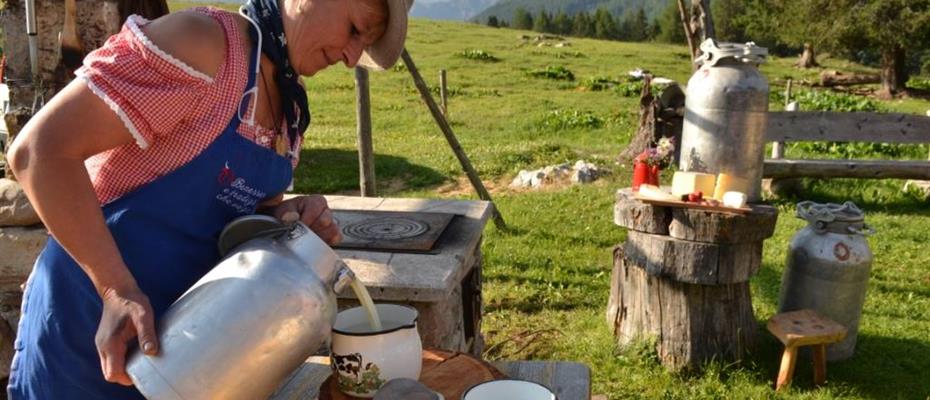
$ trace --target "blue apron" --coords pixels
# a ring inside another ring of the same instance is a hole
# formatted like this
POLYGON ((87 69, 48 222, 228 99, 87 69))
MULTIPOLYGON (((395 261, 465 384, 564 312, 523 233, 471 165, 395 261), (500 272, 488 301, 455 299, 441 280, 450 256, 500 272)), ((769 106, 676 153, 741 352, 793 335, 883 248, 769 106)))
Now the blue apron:
MULTIPOLYGON (((234 116, 220 136, 193 160, 174 171, 104 206, 103 213, 125 263, 150 301, 157 321, 173 302, 219 261, 217 239, 224 225, 238 216, 254 213, 259 203, 284 191, 291 181, 292 169, 290 160, 241 136, 237 131, 241 118, 234 116)), ((133 388, 105 382, 94 339, 102 312, 102 302, 89 278, 54 238, 50 237, 31 274, 22 303, 22 311, 8 391, 11 399, 142 399, 141 394, 133 388)), ((256 66, 254 48, 247 88, 254 87, 256 66)), ((243 95, 241 110, 247 96, 243 95)))

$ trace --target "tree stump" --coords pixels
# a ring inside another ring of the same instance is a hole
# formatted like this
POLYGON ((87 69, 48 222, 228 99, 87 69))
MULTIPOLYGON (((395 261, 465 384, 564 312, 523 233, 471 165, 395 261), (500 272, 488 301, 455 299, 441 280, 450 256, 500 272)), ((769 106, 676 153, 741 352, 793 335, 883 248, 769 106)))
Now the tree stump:
POLYGON ((748 281, 758 270, 761 264, 763 241, 773 234, 778 212, 773 206, 752 205, 753 212, 743 215, 691 209, 654 206, 637 201, 629 188, 618 191, 615 209, 615 223, 629 230, 626 242, 616 247, 607 319, 621 345, 642 337, 655 337, 658 357, 664 365, 672 370, 697 368, 704 362, 713 358, 742 358, 751 344, 757 325, 753 313, 748 281))

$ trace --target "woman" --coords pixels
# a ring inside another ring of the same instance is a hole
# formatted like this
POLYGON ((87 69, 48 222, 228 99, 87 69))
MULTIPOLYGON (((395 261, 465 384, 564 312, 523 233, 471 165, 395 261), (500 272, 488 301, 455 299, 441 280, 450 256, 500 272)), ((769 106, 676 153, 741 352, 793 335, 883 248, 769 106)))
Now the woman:
POLYGON ((77 78, 31 119, 12 145, 8 161, 51 234, 27 285, 9 388, 10 398, 59 399, 92 398, 141 398, 124 370, 127 347, 134 339, 146 354, 159 353, 154 323, 168 306, 218 261, 216 239, 224 224, 245 213, 264 212, 285 220, 301 220, 331 245, 341 238, 323 197, 311 196, 282 201, 301 147, 301 134, 310 122, 306 94, 299 80, 340 61, 352 68, 356 63, 382 70, 398 60, 406 32, 406 14, 413 0, 250 0, 238 15, 208 8, 172 14, 150 22, 137 17, 128 19, 122 31, 86 58, 77 78))

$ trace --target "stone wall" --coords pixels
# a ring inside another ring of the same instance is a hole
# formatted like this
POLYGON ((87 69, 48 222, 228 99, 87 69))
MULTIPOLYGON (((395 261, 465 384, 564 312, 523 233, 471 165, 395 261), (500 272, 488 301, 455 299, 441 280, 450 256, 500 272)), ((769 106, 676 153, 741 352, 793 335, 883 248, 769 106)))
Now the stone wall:
MULTIPOLYGON (((8 140, 11 141, 31 116, 35 92, 33 88, 26 30, 24 0, 6 0, 4 9, 0 13, 0 28, 4 34, 3 49, 6 57, 5 82, 10 90, 10 111, 4 116, 10 134, 8 140)), ((39 63, 38 76, 43 83, 41 93, 47 101, 73 78, 73 74, 60 64, 59 36, 64 22, 64 2, 60 0, 35 0, 39 63)), ((77 31, 85 49, 89 50, 101 46, 108 37, 119 31, 122 22, 117 0, 77 0, 77 31)), ((6 176, 12 176, 7 171, 6 176)))

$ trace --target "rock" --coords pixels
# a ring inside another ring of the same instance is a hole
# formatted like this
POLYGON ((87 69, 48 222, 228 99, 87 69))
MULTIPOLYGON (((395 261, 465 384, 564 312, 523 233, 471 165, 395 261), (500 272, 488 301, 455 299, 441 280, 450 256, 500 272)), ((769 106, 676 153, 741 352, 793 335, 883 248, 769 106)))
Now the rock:
POLYGON ((44 247, 48 237, 45 228, 40 226, 32 227, 0 227, 0 265, 0 290, 18 290, 19 286, 26 280, 32 269, 38 255, 44 247))
POLYGON ((555 43, 554 47, 559 48, 570 47, 572 43, 568 42, 561 42, 556 44, 555 43))
POLYGON ((913 193, 918 196, 922 197, 925 200, 930 200, 930 181, 908 180, 905 184, 904 188, 904 192, 909 193, 913 193))
POLYGON ((14 347, 15 334, 14 332, 6 321, 0 320, 0 379, 5 379, 9 377, 10 373, 10 366, 15 352, 14 347))
POLYGON ((580 160, 572 166, 568 164, 562 164, 550 166, 540 169, 531 171, 521 170, 511 183, 510 186, 516 188, 524 188, 526 187, 537 188, 550 183, 590 183, 597 179, 600 175, 598 168, 593 164, 580 160))
POLYGON ((571 176, 571 181, 574 183, 590 183, 596 180, 599 176, 599 170, 594 164, 588 163, 583 160, 578 160, 573 167, 573 172, 571 176))
POLYGON ((677 82, 673 80, 672 79, 663 77, 656 77, 652 79, 651 83, 657 85, 665 86, 669 85, 674 84, 677 82))
POLYGON ((3 178, 0 181, 0 226, 27 226, 37 224, 41 222, 37 214, 29 202, 22 188, 18 182, 9 179, 3 178))

